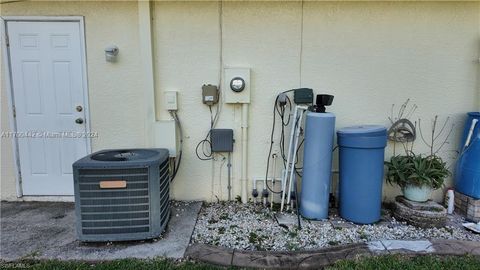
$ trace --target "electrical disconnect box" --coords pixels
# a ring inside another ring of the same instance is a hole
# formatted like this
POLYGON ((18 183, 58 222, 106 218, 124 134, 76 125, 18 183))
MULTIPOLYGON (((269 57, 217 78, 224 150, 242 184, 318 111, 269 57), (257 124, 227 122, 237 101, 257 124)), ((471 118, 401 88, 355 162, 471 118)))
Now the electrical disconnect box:
POLYGON ((250 68, 224 68, 224 91, 225 103, 250 103, 250 68))
POLYGON ((233 130, 231 129, 212 129, 210 134, 211 138, 211 151, 214 152, 232 152, 233 150, 233 145, 234 141, 233 136, 233 130))
POLYGON ((165 96, 164 94, 165 100, 165 109, 169 111, 174 111, 178 110, 177 97, 177 91, 165 91, 165 96))
POLYGON ((300 89, 295 89, 294 94, 294 102, 297 104, 312 104, 314 96, 313 91, 311 88, 298 88, 300 89))
POLYGON ((209 84, 207 85, 203 85, 202 88, 202 102, 207 105, 210 106, 214 105, 214 104, 218 103, 219 97, 219 92, 218 87, 214 85, 209 84))

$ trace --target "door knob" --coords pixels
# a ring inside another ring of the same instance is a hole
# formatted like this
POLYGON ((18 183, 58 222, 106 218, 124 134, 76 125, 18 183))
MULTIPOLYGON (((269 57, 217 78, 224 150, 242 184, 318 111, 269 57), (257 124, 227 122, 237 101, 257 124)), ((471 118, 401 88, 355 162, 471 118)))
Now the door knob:
POLYGON ((75 121, 75 123, 79 124, 83 124, 84 122, 85 121, 81 118, 77 118, 75 121))

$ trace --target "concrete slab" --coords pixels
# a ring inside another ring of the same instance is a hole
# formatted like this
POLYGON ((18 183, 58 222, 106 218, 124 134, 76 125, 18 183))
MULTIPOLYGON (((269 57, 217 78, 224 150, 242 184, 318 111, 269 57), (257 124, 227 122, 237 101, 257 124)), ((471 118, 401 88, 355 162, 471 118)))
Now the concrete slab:
POLYGON ((431 242, 427 240, 381 240, 381 242, 385 248, 385 249, 389 251, 396 250, 402 250, 414 252, 423 252, 430 253, 435 251, 433 247, 431 242))
POLYGON ((386 247, 383 245, 381 241, 371 241, 367 243, 369 250, 376 253, 384 253, 382 252, 386 251, 386 247))
POLYGON ((190 240, 196 221, 198 213, 201 207, 202 202, 172 202, 172 215, 165 234, 159 239, 140 241, 105 243, 82 243, 76 240, 74 207, 73 203, 43 202, 1 202, 1 211, 0 259, 8 261, 17 260, 22 258, 96 261, 97 260, 109 260, 127 258, 151 258, 160 256, 174 258, 182 258, 190 240))
MULTIPOLYGON (((288 213, 289 214, 282 213, 278 213, 274 215, 277 222, 280 226, 288 227, 289 228, 298 226, 298 218, 296 214, 292 214, 288 213)), ((301 217, 300 222, 301 220, 301 225, 303 225, 303 220, 301 217)))

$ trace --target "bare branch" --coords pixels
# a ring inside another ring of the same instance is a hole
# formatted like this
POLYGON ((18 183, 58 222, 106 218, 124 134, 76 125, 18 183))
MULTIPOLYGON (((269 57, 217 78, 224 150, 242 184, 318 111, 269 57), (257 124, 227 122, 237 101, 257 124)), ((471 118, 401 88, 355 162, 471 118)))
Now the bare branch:
POLYGON ((450 119, 450 117, 448 116, 445 121, 441 129, 435 138, 436 141, 443 133, 446 126, 450 119))
POLYGON ((421 119, 418 120, 419 128, 419 130, 418 128, 420 135, 420 136, 423 142, 429 147, 430 147, 429 143, 426 140, 423 135, 422 129, 421 126, 421 119))
POLYGON ((435 154, 436 154, 447 144, 449 144, 449 138, 451 135, 454 129, 455 124, 452 124, 452 126, 449 132, 445 138, 445 140, 443 142, 434 153, 435 154))
POLYGON ((407 115, 404 117, 407 119, 409 119, 416 110, 418 107, 416 104, 414 104, 407 115))

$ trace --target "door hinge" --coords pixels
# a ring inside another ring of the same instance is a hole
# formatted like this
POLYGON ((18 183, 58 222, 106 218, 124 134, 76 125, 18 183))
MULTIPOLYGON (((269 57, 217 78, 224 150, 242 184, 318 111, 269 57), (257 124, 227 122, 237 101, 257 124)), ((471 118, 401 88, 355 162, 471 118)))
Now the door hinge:
POLYGON ((10 45, 9 41, 9 37, 10 36, 6 35, 6 46, 9 47, 10 45))
POLYGON ((16 108, 14 105, 12 110, 13 112, 13 117, 16 118, 16 108))

